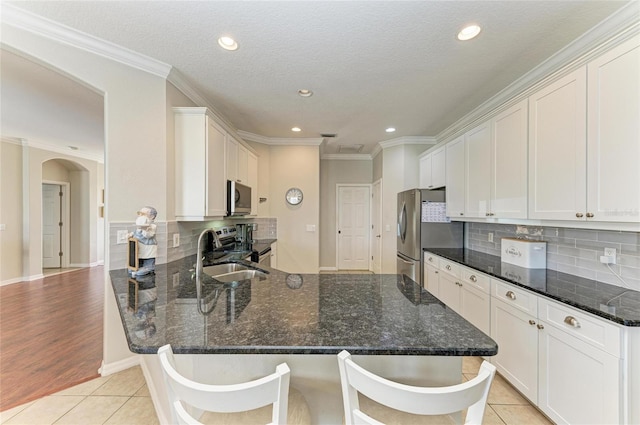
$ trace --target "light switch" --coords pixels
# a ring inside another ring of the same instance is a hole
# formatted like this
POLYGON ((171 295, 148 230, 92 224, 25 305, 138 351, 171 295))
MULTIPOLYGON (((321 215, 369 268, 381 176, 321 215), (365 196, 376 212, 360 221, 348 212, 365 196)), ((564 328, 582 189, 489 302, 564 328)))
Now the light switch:
POLYGON ((309 232, 315 232, 316 228, 316 226, 312 224, 307 224, 306 227, 306 231, 309 232))
POLYGON ((127 230, 120 230, 118 231, 117 232, 117 239, 116 244, 127 244, 128 234, 127 230))
POLYGON ((386 232, 390 232, 391 230, 391 228, 389 224, 386 224, 385 226, 385 230, 386 232))
POLYGON ((0 231, 2 231, 6 230, 6 224, 0 224, 0 231))

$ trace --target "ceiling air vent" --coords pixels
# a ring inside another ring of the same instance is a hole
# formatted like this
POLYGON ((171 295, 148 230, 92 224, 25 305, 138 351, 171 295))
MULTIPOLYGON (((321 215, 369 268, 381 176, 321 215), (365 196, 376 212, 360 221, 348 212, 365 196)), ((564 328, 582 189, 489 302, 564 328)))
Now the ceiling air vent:
POLYGON ((361 144, 356 144, 352 145, 339 145, 338 148, 338 152, 341 153, 355 154, 359 153, 363 149, 363 145, 361 144))
POLYGON ((333 138, 337 137, 337 134, 333 133, 323 133, 319 135, 323 138, 333 138))

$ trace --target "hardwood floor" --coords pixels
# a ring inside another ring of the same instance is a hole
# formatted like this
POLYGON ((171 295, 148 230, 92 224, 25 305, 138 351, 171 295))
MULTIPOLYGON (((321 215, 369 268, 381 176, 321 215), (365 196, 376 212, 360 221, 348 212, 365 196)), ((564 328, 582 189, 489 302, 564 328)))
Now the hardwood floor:
POLYGON ((100 266, 65 273, 30 282, 24 282, 0 287, 0 410, 5 410, 97 377, 103 354, 104 267, 100 266))

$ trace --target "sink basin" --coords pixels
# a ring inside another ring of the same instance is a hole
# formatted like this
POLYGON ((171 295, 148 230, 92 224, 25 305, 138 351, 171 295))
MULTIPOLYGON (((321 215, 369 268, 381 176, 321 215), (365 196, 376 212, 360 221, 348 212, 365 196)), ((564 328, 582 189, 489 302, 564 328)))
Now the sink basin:
POLYGON ((266 277, 266 274, 257 270, 250 270, 246 269, 244 270, 236 271, 224 274, 221 274, 212 276, 216 281, 227 283, 256 278, 262 278, 266 277))
POLYGON ((226 264, 221 264, 209 266, 203 268, 204 273, 210 276, 215 276, 240 271, 244 271, 249 269, 248 267, 241 264, 235 263, 228 263, 226 264))

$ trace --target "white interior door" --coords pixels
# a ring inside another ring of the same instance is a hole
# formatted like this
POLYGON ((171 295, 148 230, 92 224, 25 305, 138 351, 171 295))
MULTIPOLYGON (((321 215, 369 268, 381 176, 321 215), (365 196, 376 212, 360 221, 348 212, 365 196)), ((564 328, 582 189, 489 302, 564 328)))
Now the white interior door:
POLYGON ((42 184, 43 199, 42 206, 43 219, 42 232, 42 244, 43 242, 42 260, 43 268, 61 268, 61 254, 62 250, 61 243, 61 225, 62 221, 61 214, 61 196, 62 190, 60 185, 50 184, 42 184))
POLYGON ((372 186, 372 194, 371 198, 372 202, 371 207, 371 215, 372 219, 371 228, 371 270, 376 274, 381 274, 381 268, 382 244, 381 240, 382 236, 381 207, 381 180, 377 180, 372 186))
POLYGON ((339 270, 369 270, 370 226, 370 186, 338 186, 337 214, 338 218, 338 228, 337 247, 338 259, 337 264, 339 270))

